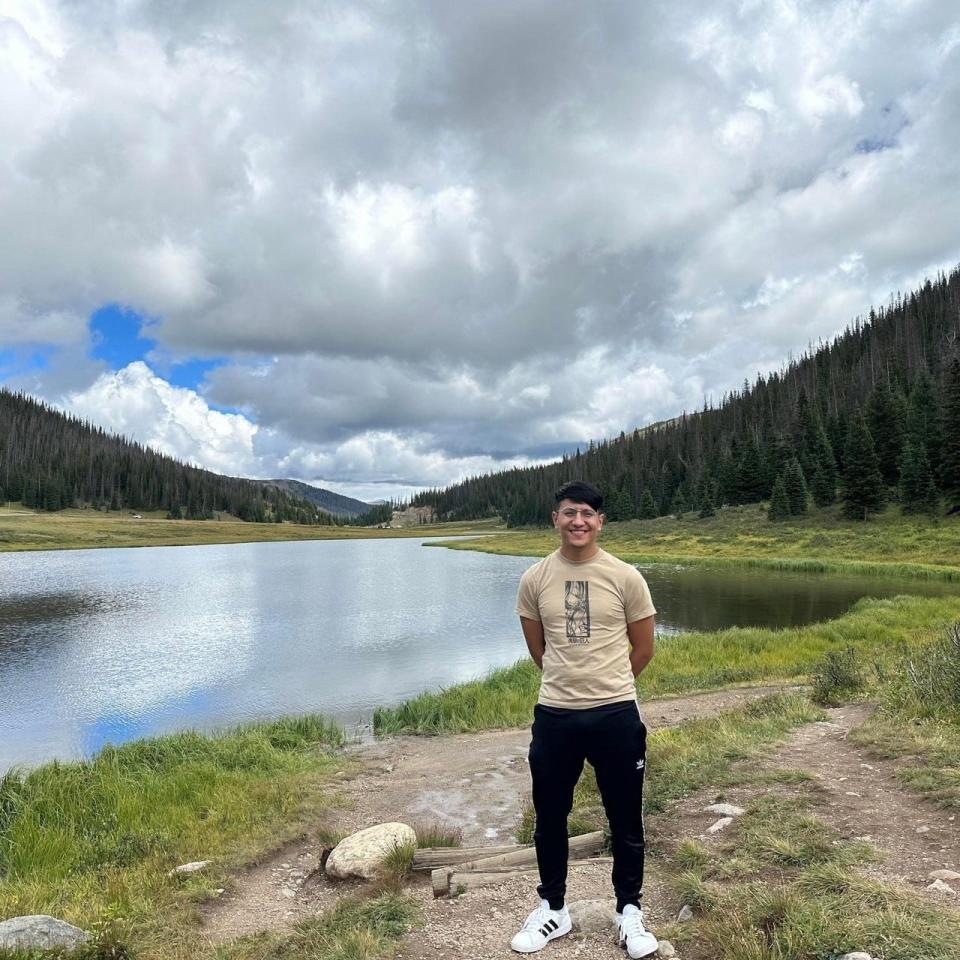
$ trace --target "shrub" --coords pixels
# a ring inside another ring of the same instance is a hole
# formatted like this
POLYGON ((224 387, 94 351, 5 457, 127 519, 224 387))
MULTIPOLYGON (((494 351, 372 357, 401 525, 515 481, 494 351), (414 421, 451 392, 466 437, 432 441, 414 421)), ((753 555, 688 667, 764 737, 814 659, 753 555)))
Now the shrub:
POLYGON ((866 686, 856 649, 851 645, 842 650, 827 652, 825 656, 815 664, 812 679, 812 699, 818 704, 824 706, 837 706, 858 693, 866 686))
POLYGON ((904 679, 909 697, 928 714, 944 713, 954 716, 960 707, 960 621, 945 629, 932 643, 906 659, 904 673, 904 679))

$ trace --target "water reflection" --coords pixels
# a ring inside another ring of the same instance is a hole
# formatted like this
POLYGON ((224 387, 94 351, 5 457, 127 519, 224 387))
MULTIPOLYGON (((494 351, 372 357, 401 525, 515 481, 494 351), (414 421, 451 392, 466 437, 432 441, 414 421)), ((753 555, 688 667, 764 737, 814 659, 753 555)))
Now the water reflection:
MULTIPOLYGON (((526 652, 513 611, 517 582, 532 559, 423 548, 414 539, 285 543, 0 555, 0 766, 87 755, 108 743, 185 728, 209 729, 289 713, 320 710, 348 724, 366 718, 377 704, 392 704, 418 693, 477 677, 520 658, 526 652)), ((653 567, 645 569, 658 610, 661 633, 744 624, 786 625, 837 616, 862 595, 893 596, 902 586, 894 581, 653 567)), ((950 584, 910 583, 910 592, 952 592, 950 584)))

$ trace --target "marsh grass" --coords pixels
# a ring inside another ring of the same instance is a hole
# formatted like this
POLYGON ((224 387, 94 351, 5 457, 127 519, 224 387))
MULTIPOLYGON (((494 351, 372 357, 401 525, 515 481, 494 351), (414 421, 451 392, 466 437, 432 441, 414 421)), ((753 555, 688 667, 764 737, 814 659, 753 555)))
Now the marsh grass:
MULTIPOLYGON (((844 519, 838 506, 812 511, 808 516, 772 525, 761 507, 753 505, 719 510, 715 517, 701 520, 690 514, 678 519, 670 517, 606 524, 602 536, 602 547, 631 564, 668 563, 806 572, 870 574, 960 581, 960 520, 956 518, 933 519, 903 516, 893 507, 866 523, 844 519)), ((545 556, 558 546, 554 530, 528 528, 474 541, 439 545, 448 548, 527 556, 545 556)))
MULTIPOLYGON (((852 648, 861 660, 878 665, 872 672, 874 679, 885 675, 883 665, 897 663, 905 651, 919 647, 960 615, 960 596, 931 598, 905 597, 860 600, 842 617, 829 621, 786 629, 735 628, 714 632, 692 632, 658 640, 656 656, 637 684, 641 702, 653 697, 719 688, 732 685, 771 682, 805 682, 828 652, 852 648)), ((529 725, 539 689, 540 672, 529 659, 491 673, 486 679, 461 684, 433 693, 425 693, 394 708, 377 709, 374 714, 374 731, 379 735, 404 733, 443 734, 529 725)))
POLYGON ((694 924, 672 925, 657 932, 677 941, 682 953, 714 960, 834 960, 849 951, 862 950, 889 960, 952 960, 960 954, 960 921, 954 911, 940 910, 903 888, 894 888, 865 876, 861 869, 878 855, 867 844, 846 841, 812 813, 810 799, 765 797, 752 804, 728 837, 716 848, 697 841, 684 841, 675 853, 672 865, 675 871, 671 884, 678 901, 691 904, 699 914, 694 924))
POLYGON ((329 540, 447 536, 501 532, 504 527, 494 521, 434 524, 400 529, 382 529, 374 527, 342 527, 243 522, 233 519, 207 521, 167 520, 161 512, 145 515, 142 520, 133 520, 129 511, 106 513, 88 509, 46 513, 21 513, 0 510, 0 552, 62 549, 217 544, 306 540, 329 540))
POLYGON ((342 730, 320 716, 303 716, 240 728, 211 737, 189 732, 107 748, 89 762, 52 763, 27 773, 10 772, 0 782, 0 916, 52 914, 87 929, 108 929, 111 944, 136 944, 138 957, 200 956, 191 941, 190 920, 196 903, 212 895, 212 888, 228 884, 230 870, 301 834, 327 804, 324 788, 332 773, 349 763, 330 749, 342 743, 342 730), (207 871, 181 878, 167 877, 176 864, 203 859, 215 860, 207 871))

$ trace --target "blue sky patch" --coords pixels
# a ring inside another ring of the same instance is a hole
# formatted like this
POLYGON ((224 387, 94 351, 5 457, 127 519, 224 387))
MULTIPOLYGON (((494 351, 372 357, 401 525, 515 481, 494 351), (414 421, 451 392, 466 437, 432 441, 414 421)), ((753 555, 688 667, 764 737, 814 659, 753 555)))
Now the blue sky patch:
POLYGON ((91 357, 104 361, 112 370, 119 370, 136 361, 143 360, 160 376, 173 385, 197 391, 208 373, 223 364, 223 358, 190 358, 178 360, 158 349, 156 341, 149 333, 148 318, 131 309, 115 304, 108 304, 90 315, 91 357))
POLYGON ((145 319, 136 312, 115 304, 111 304, 101 308, 92 314, 90 320, 91 344, 91 356, 104 361, 113 369, 120 369, 137 360, 142 360, 154 345, 153 341, 140 336, 145 319))
POLYGON ((53 348, 42 349, 26 348, 24 349, 8 349, 0 350, 0 382, 4 382, 15 377, 19 377, 48 369, 53 348))

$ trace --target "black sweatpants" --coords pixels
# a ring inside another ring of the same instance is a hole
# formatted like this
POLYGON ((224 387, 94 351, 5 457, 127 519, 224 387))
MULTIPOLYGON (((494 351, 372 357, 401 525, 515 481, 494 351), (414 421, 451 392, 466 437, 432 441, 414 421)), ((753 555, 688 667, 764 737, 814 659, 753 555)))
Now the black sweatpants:
POLYGON ((541 883, 537 893, 555 909, 562 907, 566 890, 568 852, 567 819, 573 803, 573 794, 586 760, 593 766, 612 836, 613 860, 612 879, 619 912, 628 902, 639 906, 644 873, 644 834, 642 814, 642 795, 645 767, 646 732, 636 701, 627 701, 583 710, 555 708, 539 704, 535 707, 529 756, 536 821, 534 837, 541 883))

